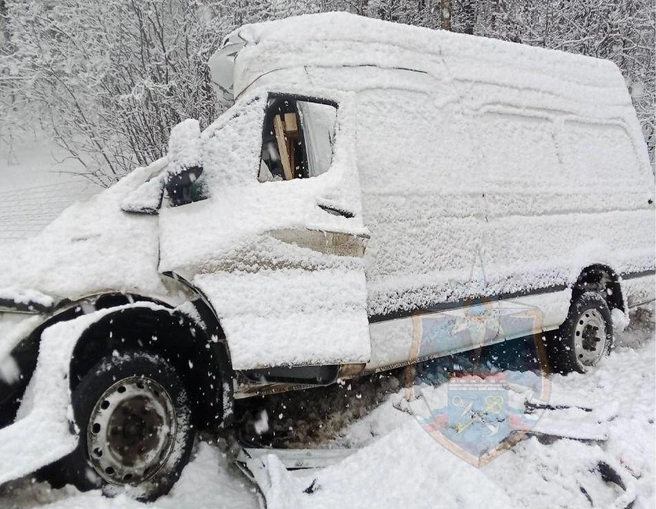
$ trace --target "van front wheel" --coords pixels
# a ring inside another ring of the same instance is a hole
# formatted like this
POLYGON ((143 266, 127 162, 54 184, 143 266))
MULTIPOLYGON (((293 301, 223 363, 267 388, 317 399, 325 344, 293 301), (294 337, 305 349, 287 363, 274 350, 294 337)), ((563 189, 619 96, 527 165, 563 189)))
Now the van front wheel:
POLYGON ((76 450, 49 470, 59 472, 64 478, 55 481, 72 483, 83 490, 101 487, 107 496, 125 492, 132 497, 143 501, 152 500, 168 492, 179 477, 190 456, 194 435, 191 419, 191 406, 185 386, 173 367, 161 355, 132 351, 105 357, 82 379, 72 395, 73 406, 76 424, 79 429, 79 443, 76 450))
POLYGON ((574 371, 586 373, 595 368, 610 351, 613 339, 613 330, 610 310, 604 298, 596 292, 586 292, 574 300, 571 305, 568 316, 555 335, 548 343, 549 356, 553 369, 557 372, 565 374, 574 371))

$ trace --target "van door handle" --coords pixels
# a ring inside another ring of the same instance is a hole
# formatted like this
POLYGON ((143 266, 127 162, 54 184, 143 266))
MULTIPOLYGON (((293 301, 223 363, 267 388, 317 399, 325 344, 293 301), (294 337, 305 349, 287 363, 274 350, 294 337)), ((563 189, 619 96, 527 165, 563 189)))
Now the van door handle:
POLYGON ((317 204, 319 208, 330 214, 347 218, 354 218, 355 214, 347 210, 341 209, 336 207, 323 204, 317 204))

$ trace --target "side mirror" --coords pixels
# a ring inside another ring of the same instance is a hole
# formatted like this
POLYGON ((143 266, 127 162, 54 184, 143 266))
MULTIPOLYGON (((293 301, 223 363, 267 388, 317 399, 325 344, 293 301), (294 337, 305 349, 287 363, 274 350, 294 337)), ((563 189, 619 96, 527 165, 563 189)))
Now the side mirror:
POLYGON ((184 205, 192 202, 192 186, 203 172, 201 152, 200 131, 199 122, 194 119, 188 119, 181 122, 172 128, 170 136, 168 154, 169 168, 164 183, 168 194, 174 206, 184 205))

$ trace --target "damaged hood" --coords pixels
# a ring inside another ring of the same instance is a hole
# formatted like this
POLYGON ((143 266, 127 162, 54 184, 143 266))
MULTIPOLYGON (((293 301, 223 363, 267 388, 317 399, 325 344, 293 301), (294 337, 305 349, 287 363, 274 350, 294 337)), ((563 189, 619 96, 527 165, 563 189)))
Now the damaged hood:
POLYGON ((63 300, 74 300, 86 295, 108 291, 118 291, 163 296, 166 292, 157 270, 159 258, 158 216, 127 213, 121 209, 122 201, 152 175, 154 169, 147 167, 136 170, 111 187, 83 202, 76 203, 67 209, 36 237, 0 246, 0 310, 5 309, 30 312, 45 311, 63 300))

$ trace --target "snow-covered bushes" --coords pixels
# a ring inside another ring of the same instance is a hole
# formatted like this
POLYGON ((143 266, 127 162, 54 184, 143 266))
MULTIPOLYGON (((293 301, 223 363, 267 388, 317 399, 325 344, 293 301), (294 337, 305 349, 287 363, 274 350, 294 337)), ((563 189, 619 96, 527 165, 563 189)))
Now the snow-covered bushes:
POLYGON ((85 176, 106 186, 137 166, 144 166, 164 155, 170 128, 184 118, 197 118, 204 129, 219 113, 212 90, 206 62, 228 32, 243 24, 307 13, 342 10, 376 18, 432 28, 450 27, 457 31, 610 59, 620 66, 631 92, 653 163, 656 119, 653 112, 656 95, 656 75, 654 69, 656 13, 650 0, 446 0, 431 2, 411 0, 301 0, 281 2, 230 0, 139 0, 0 0, 0 14, 5 26, 0 25, 0 142, 9 143, 19 129, 37 121, 50 129, 53 139, 87 167, 85 176))
POLYGON ((62 1, 50 0, 35 2, 12 0, 7 2, 12 49, 11 62, 22 81, 15 92, 29 100, 58 143, 87 168, 85 175, 102 185, 109 185, 138 165, 146 165, 165 154, 170 128, 184 118, 196 118, 205 126, 217 116, 205 62, 221 41, 222 21, 215 16, 207 16, 206 8, 199 2, 148 0, 133 2, 125 0, 62 1))

